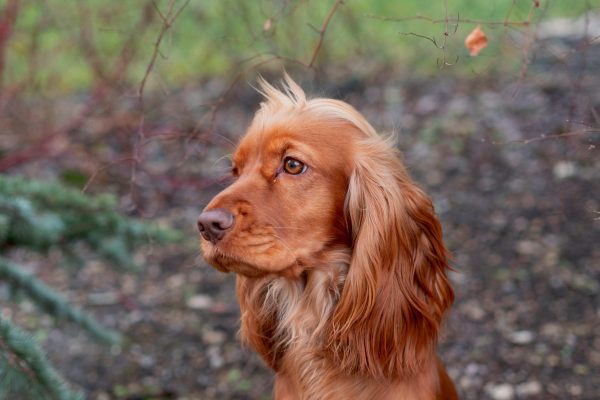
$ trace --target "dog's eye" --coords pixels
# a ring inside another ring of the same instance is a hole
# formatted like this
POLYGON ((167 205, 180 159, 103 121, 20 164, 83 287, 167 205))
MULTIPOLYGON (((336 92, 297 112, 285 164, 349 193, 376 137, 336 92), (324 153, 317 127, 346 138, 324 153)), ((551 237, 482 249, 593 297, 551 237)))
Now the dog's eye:
POLYGON ((306 171, 307 167, 305 164, 298 160, 290 157, 286 157, 284 160, 284 171, 289 174, 293 175, 297 175, 302 173, 306 171))

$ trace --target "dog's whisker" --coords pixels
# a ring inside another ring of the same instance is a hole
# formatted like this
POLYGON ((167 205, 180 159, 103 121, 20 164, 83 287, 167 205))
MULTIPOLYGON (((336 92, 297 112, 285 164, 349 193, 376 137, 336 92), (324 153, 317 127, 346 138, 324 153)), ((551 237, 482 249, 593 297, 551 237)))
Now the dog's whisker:
POLYGON ((277 239, 286 249, 293 256, 295 265, 298 267, 300 267, 295 253, 291 248, 286 242, 284 239, 272 233, 270 233, 270 235, 277 239))
POLYGON ((232 158, 232 154, 230 153, 231 154, 222 155, 224 156, 220 157, 217 159, 212 163, 212 167, 215 167, 215 165, 225 159, 227 159, 231 160, 232 158))

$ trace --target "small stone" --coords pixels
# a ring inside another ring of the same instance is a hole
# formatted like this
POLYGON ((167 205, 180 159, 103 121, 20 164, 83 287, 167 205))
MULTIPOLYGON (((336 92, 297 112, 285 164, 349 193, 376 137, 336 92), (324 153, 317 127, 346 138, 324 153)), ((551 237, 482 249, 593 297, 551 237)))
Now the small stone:
POLYGON ((149 368, 155 365, 155 359, 153 356, 149 355, 144 355, 139 358, 139 365, 145 368, 149 368))
POLYGON ((468 318, 475 321, 479 321, 483 319, 486 313, 482 307, 475 301, 469 301, 463 304, 461 308, 468 318))
POLYGON ((204 332, 203 331, 202 338, 204 342, 205 343, 210 345, 219 344, 220 344, 224 342, 226 338, 226 336, 224 332, 216 330, 208 330, 204 332))
POLYGON ((463 389, 470 389, 475 386, 476 386, 476 380, 468 376, 464 376, 460 378, 458 382, 460 387, 463 389))
POLYGON ((486 384, 485 389, 486 393, 494 400, 512 400, 514 397, 514 389, 512 385, 507 383, 500 384, 486 384))
POLYGON ((514 344, 521 345, 525 345, 529 344, 533 341, 534 337, 534 334, 530 331, 526 330, 522 330, 520 331, 510 332, 508 335, 508 340, 514 344))
POLYGON ((574 372, 580 375, 587 375, 589 372, 589 368, 585 365, 581 364, 577 364, 574 368, 574 372))
POLYGON ((537 243, 533 241, 527 240, 522 240, 518 242, 517 243, 517 249, 516 247, 517 252, 523 255, 533 255, 537 254, 541 252, 541 246, 537 243))
POLYGON ((202 310, 211 308, 212 302, 212 298, 206 295, 199 294, 194 296, 190 297, 187 302, 187 306, 192 309, 202 310))
POLYGON ((591 278, 581 274, 576 274, 572 276, 571 286, 580 291, 588 294, 593 295, 597 294, 600 290, 600 284, 595 280, 591 278))
POLYGON ((415 108, 415 112, 418 114, 426 114, 431 113, 437 110, 439 106, 439 101, 437 97, 433 95, 425 95, 420 98, 417 102, 415 108))
POLYGON ((468 376, 474 376, 478 374, 482 371, 482 366, 476 363, 470 363, 466 366, 465 370, 465 374, 468 376))
POLYGON ((581 396, 583 393, 583 387, 582 389, 581 385, 575 384, 570 386, 569 387, 569 393, 574 396, 581 396))
POLYGON ((560 362, 560 357, 555 354, 549 354, 546 358, 546 364, 551 367, 556 367, 560 362))
POLYGON ((166 284, 169 289, 176 289, 182 287, 185 283, 185 278, 184 274, 177 274, 173 275, 167 279, 166 284))
POLYGON ((593 350, 589 352, 589 359, 592 365, 599 366, 600 366, 600 351, 593 351, 593 350))
POLYGON ((542 384, 538 381, 528 381, 517 385, 515 389, 516 393, 519 397, 523 397, 534 396, 540 394, 542 390, 542 384))
POLYGON ((557 338, 561 337, 562 333, 562 329, 560 325, 556 323, 545 323, 541 328, 540 332, 541 332, 542 336, 553 338, 557 338))
POLYGON ((568 161, 560 161, 554 165, 553 172, 555 177, 559 180, 565 179, 573 176, 576 174, 577 170, 575 163, 568 161))
POLYGON ((209 362, 210 366, 214 369, 218 369, 224 365, 224 360, 219 347, 217 346, 210 346, 208 349, 207 353, 209 358, 209 362))

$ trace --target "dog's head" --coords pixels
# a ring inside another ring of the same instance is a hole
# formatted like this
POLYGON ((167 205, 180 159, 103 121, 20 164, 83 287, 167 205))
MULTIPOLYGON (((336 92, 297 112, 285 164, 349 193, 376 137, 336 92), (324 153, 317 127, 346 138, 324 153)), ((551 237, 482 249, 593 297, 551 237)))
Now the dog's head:
POLYGON ((320 98, 307 100, 301 88, 287 76, 283 92, 262 81, 261 88, 266 98, 233 156, 234 183, 211 201, 199 218, 199 226, 205 258, 218 269, 250 277, 277 274, 294 279, 312 268, 328 268, 327 257, 341 248, 351 255, 341 296, 329 321, 328 346, 340 367, 347 371, 382 377, 390 377, 417 370, 433 352, 442 315, 454 298, 446 273, 448 267, 441 228, 429 198, 409 177, 392 142, 380 137, 362 115, 345 102, 320 98))
POLYGON ((325 99, 307 101, 303 91, 289 78, 285 94, 262 81, 261 88, 266 98, 233 155, 232 170, 235 182, 211 201, 199 218, 199 228, 203 237, 202 246, 206 260, 219 269, 252 276, 274 273, 295 277, 306 269, 318 264, 328 250, 341 247, 350 248, 350 235, 344 211, 344 205, 350 176, 354 167, 353 142, 363 134, 350 119, 356 119, 356 123, 364 121, 354 109, 340 101, 325 99))

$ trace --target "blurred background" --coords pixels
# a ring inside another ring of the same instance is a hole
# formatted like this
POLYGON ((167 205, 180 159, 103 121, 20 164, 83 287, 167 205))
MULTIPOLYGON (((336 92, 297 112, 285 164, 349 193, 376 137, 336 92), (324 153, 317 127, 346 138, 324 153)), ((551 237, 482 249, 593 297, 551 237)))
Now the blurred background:
MULTIPOLYGON (((0 184, 0 317, 33 336, 71 392, 90 399, 269 399, 273 380, 270 372, 252 351, 242 349, 236 337, 239 313, 234 293, 234 277, 213 271, 200 258, 195 219, 211 197, 228 184, 229 156, 261 100, 254 87, 259 74, 276 84, 285 70, 312 95, 343 99, 359 109, 380 132, 394 132, 412 176, 433 197, 457 271, 452 276, 457 295, 439 350, 463 399, 599 399, 600 387, 600 0, 444 0, 428 2, 413 0, 196 0, 64 1, 0 0, 0 173, 10 184, 0 184), (51 288, 105 329, 120 333, 124 339, 96 341, 91 327, 41 295, 28 279, 51 288), (101 209, 117 214, 85 225, 101 209), (27 241, 41 227, 46 239, 27 241), (464 43, 477 26, 480 36, 464 43), (131 263, 141 268, 110 268, 131 263), (84 245, 68 246, 85 236, 84 245)), ((8 388, 9 370, 35 382, 43 378, 11 340, 0 328, 0 381, 8 388)), ((37 395, 0 388, 0 398, 69 398, 41 390, 37 395)))

